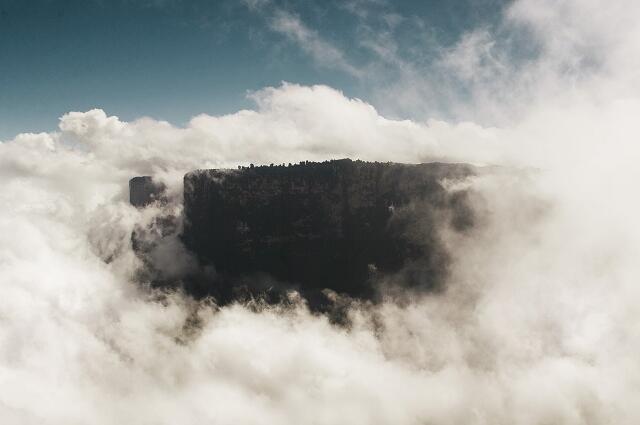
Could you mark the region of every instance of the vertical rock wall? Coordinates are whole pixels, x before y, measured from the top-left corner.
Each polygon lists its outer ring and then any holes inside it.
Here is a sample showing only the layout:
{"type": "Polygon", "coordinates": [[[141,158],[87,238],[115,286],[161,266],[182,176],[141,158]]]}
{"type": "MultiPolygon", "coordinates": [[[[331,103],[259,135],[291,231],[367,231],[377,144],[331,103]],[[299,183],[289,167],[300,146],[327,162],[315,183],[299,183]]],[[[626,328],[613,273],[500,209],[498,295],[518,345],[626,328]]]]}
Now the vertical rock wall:
{"type": "Polygon", "coordinates": [[[141,176],[130,179],[129,184],[130,204],[137,207],[144,207],[155,201],[160,199],[165,189],[164,185],[154,182],[151,176],[141,176]]]}
{"type": "Polygon", "coordinates": [[[183,240],[188,249],[195,253],[203,265],[214,265],[220,276],[238,278],[264,273],[303,291],[329,288],[341,293],[366,297],[372,294],[371,282],[374,277],[402,272],[404,285],[434,287],[445,277],[448,264],[448,256],[435,230],[436,225],[452,225],[460,231],[473,225],[473,215],[463,196],[449,194],[441,184],[442,179],[460,180],[474,173],[474,168],[468,165],[435,163],[414,165],[343,160],[285,166],[246,167],[238,170],[201,170],[188,173],[184,179],[184,209],[185,219],[183,240]]]}

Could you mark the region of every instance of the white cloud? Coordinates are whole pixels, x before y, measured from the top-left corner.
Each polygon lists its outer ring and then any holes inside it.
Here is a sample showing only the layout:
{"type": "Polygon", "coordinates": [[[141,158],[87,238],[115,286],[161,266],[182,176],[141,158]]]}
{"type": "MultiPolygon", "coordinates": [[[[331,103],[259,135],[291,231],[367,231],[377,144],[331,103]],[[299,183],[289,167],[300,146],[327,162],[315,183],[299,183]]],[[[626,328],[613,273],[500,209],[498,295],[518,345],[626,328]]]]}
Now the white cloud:
{"type": "Polygon", "coordinates": [[[352,64],[341,49],[321,36],[318,32],[308,27],[296,14],[277,6],[269,0],[243,0],[243,2],[250,11],[264,16],[271,30],[283,35],[314,60],[316,65],[322,68],[339,70],[355,77],[362,77],[362,71],[352,64]]]}
{"type": "Polygon", "coordinates": [[[269,22],[272,29],[284,35],[299,46],[302,50],[309,54],[319,66],[329,68],[335,68],[357,77],[361,75],[361,71],[350,63],[341,50],[329,42],[325,40],[315,31],[309,28],[301,21],[299,17],[283,10],[277,10],[269,22]]]}
{"type": "MultiPolygon", "coordinates": [[[[637,220],[638,147],[640,103],[632,69],[617,69],[636,60],[626,55],[637,50],[633,27],[621,26],[639,13],[635,7],[607,9],[602,22],[587,13],[603,3],[547,2],[517,1],[507,19],[527,20],[547,52],[526,69],[527,79],[506,80],[514,98],[503,107],[525,104],[517,117],[498,129],[467,122],[390,120],[372,106],[328,87],[287,84],[253,93],[257,108],[223,116],[198,115],[183,128],[146,118],[126,123],[99,110],[63,115],[58,132],[21,135],[0,145],[0,418],[12,423],[312,423],[399,423],[636,424],[640,416],[637,383],[640,371],[635,354],[640,348],[638,293],[640,230],[637,220]],[[137,262],[128,245],[133,225],[151,219],[154,210],[137,211],[126,204],[126,182],[132,175],[157,174],[179,195],[182,173],[194,168],[319,159],[343,156],[377,160],[420,161],[439,159],[496,163],[530,168],[520,174],[504,171],[472,181],[473,197],[483,223],[467,236],[443,234],[454,256],[450,283],[444,293],[373,307],[352,308],[353,328],[341,329],[299,307],[255,310],[233,305],[216,312],[176,294],[164,299],[155,298],[131,281],[137,262]],[[598,66],[568,79],[560,52],[581,56],[583,41],[608,47],[598,52],[598,66]],[[198,316],[203,328],[185,333],[185,321],[198,316]],[[563,27],[573,36],[557,41],[563,27]],[[531,87],[538,88],[537,97],[528,97],[531,87]],[[100,258],[114,256],[108,265],[100,258]]],[[[484,69],[478,56],[497,48],[489,36],[471,34],[450,52],[453,66],[470,77],[484,69]]]]}

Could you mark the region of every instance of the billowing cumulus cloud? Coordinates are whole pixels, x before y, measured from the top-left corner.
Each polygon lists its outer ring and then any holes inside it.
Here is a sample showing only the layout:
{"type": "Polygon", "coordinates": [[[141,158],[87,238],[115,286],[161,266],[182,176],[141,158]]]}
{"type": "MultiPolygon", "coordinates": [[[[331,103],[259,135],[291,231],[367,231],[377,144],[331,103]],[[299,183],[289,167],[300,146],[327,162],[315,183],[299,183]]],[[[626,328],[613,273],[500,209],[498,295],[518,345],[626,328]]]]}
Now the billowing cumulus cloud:
{"type": "MultiPolygon", "coordinates": [[[[639,270],[640,228],[637,223],[638,146],[640,105],[632,64],[640,46],[628,19],[639,16],[632,1],[622,10],[595,2],[553,2],[525,0],[511,6],[504,20],[527,27],[541,48],[541,56],[525,70],[531,78],[513,81],[513,105],[527,106],[500,128],[465,122],[390,120],[372,106],[328,87],[285,84],[253,93],[256,108],[222,116],[199,115],[182,127],[146,118],[126,123],[98,109],[63,115],[57,132],[19,135],[0,145],[0,409],[3,422],[21,424],[127,423],[366,424],[635,424],[640,417],[639,368],[636,354],[640,348],[639,270]],[[179,293],[156,293],[135,280],[140,260],[131,252],[130,235],[136,224],[151,222],[157,209],[136,210],[127,204],[127,180],[134,175],[152,174],[167,184],[174,199],[167,207],[179,212],[182,175],[191,169],[344,157],[412,162],[442,160],[502,165],[501,171],[471,180],[473,202],[483,222],[467,235],[442,233],[454,261],[445,292],[399,301],[390,298],[377,306],[355,304],[350,308],[351,327],[334,326],[326,317],[311,314],[300,300],[281,306],[233,305],[220,308],[192,300],[179,293]],[[576,66],[577,74],[560,60],[564,51],[576,66]],[[606,11],[600,23],[591,11],[606,11]]],[[[469,34],[447,58],[464,76],[485,63],[480,58],[495,48],[491,32],[469,34]]],[[[176,263],[188,264],[190,258],[175,256],[176,263]]]]}

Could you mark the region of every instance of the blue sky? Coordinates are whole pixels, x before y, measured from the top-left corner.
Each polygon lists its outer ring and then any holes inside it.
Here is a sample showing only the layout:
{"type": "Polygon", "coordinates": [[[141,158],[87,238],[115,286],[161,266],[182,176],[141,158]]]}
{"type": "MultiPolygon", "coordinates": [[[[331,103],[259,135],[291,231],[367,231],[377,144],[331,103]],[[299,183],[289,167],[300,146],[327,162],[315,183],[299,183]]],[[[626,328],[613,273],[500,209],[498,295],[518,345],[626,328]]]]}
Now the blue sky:
{"type": "Polygon", "coordinates": [[[280,1],[260,0],[232,1],[140,0],[0,0],[0,140],[5,140],[20,132],[48,131],[56,127],[58,117],[67,112],[101,108],[128,121],[146,115],[181,125],[199,113],[222,114],[253,106],[246,93],[285,81],[303,84],[326,84],[368,101],[390,115],[411,115],[411,104],[386,106],[383,88],[403,77],[399,73],[409,65],[425,72],[442,49],[457,43],[462,35],[476,28],[490,28],[496,25],[506,2],[499,0],[448,0],[401,1],[367,0],[339,1],[280,1]]]}

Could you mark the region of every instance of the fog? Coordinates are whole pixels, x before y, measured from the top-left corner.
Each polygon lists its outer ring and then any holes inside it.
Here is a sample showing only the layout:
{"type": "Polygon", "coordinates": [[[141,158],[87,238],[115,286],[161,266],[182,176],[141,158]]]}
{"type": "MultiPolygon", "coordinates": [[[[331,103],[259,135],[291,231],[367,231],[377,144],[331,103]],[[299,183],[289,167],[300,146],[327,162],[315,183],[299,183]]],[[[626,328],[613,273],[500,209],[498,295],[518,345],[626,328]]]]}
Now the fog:
{"type": "MultiPolygon", "coordinates": [[[[0,396],[0,418],[11,424],[199,424],[209,422],[219,424],[636,424],[640,418],[640,309],[639,305],[640,203],[636,195],[639,176],[640,103],[637,71],[640,36],[635,24],[640,14],[636,2],[520,0],[505,9],[503,28],[526,34],[539,52],[535,58],[521,63],[500,50],[499,35],[487,30],[482,43],[463,43],[444,52],[442,63],[470,88],[471,98],[457,101],[459,120],[399,120],[387,118],[370,104],[329,87],[286,83],[252,93],[256,108],[222,116],[197,115],[184,128],[146,117],[127,123],[99,109],[63,115],[56,132],[19,135],[0,144],[0,396]],[[283,305],[235,304],[219,308],[209,302],[196,302],[180,292],[156,292],[134,278],[141,264],[130,248],[131,231],[160,213],[157,206],[139,210],[128,205],[128,178],[138,175],[154,175],[168,186],[173,201],[166,207],[179,214],[183,173],[193,169],[344,157],[403,162],[447,161],[499,165],[506,171],[469,180],[473,204],[482,220],[468,233],[441,232],[453,259],[445,291],[400,299],[391,296],[378,305],[355,303],[349,308],[350,326],[333,325],[325,316],[312,314],[295,294],[283,305]],[[476,59],[489,53],[503,65],[476,59]]],[[[407,86],[428,91],[432,80],[408,78],[393,89],[401,101],[407,86]]],[[[176,242],[165,254],[178,267],[190,267],[190,258],[176,242]]]]}

